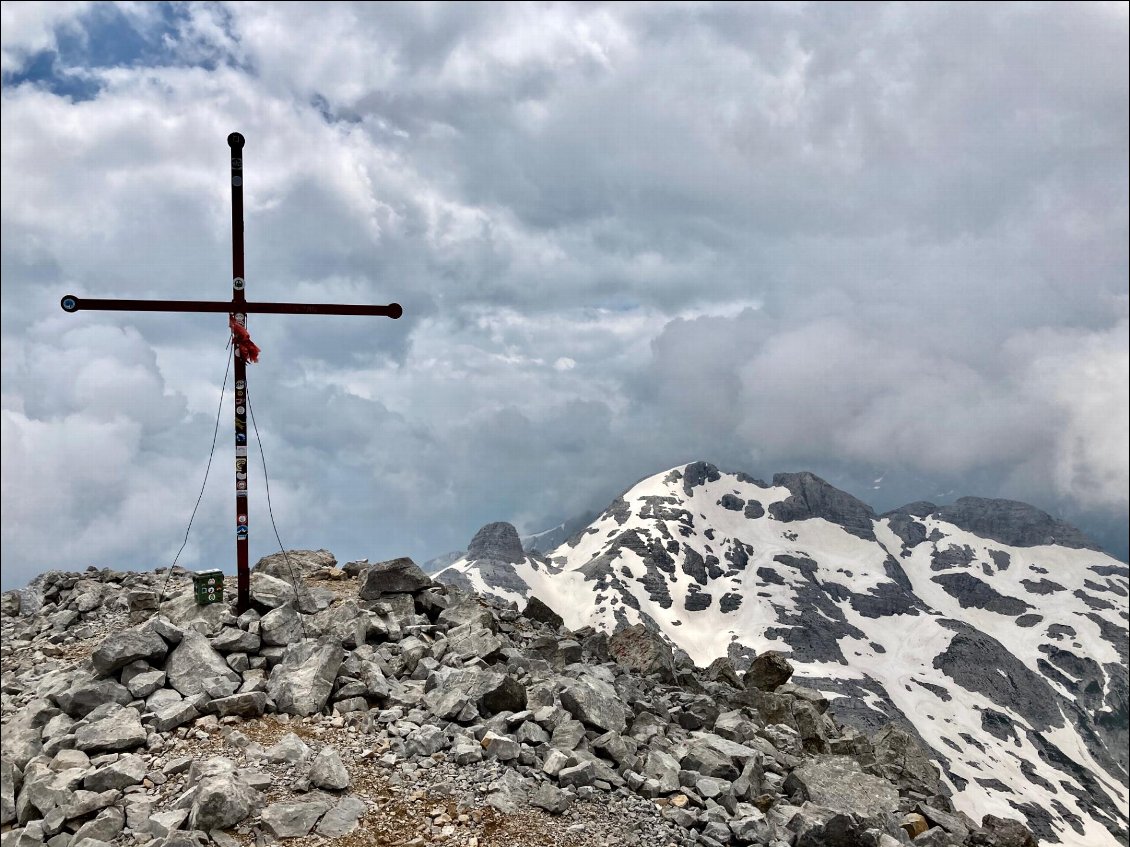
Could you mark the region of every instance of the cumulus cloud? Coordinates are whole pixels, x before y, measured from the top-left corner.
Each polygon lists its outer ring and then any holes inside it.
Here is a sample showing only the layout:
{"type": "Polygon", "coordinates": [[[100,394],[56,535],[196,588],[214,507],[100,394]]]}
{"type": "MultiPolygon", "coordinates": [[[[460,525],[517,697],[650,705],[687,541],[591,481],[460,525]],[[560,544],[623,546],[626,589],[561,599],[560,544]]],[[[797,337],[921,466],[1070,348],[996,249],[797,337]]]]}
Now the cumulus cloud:
{"type": "MultiPolygon", "coordinates": [[[[203,470],[223,374],[225,325],[219,317],[59,312],[60,295],[225,298],[231,279],[226,134],[246,134],[247,291],[253,299],[403,303],[402,320],[253,316],[250,331],[265,352],[249,376],[285,544],[330,547],[340,556],[427,556],[462,546],[482,522],[510,518],[530,531],[597,507],[640,476],[699,457],[762,474],[808,468],[886,508],[904,500],[974,494],[1023,498],[1080,522],[1124,555],[1127,499],[1127,20],[1124,7],[694,5],[437,6],[426,4],[5,4],[1,154],[4,585],[51,566],[150,565],[175,553],[203,470]]],[[[230,560],[230,449],[225,410],[216,467],[187,556],[191,565],[230,560]]],[[[271,552],[269,523],[253,477],[252,551],[271,552]]]]}

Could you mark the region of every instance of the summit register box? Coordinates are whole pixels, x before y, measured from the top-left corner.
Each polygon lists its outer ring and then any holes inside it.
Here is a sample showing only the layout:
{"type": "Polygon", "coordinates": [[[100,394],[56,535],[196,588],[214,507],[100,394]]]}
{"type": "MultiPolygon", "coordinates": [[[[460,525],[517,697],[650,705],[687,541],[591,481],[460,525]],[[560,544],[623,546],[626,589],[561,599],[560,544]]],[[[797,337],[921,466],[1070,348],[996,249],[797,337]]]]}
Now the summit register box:
{"type": "Polygon", "coordinates": [[[198,605],[206,605],[222,601],[224,596],[223,588],[224,576],[223,572],[217,569],[195,572],[192,577],[193,581],[195,600],[198,605]]]}

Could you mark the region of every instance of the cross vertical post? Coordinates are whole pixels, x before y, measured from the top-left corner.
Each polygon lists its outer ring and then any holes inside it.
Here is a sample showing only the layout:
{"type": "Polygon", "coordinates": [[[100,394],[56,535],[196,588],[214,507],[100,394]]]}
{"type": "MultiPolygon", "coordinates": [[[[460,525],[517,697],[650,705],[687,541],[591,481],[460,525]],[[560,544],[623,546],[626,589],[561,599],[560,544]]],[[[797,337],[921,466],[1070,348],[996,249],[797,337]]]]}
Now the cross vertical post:
{"type": "Polygon", "coordinates": [[[227,313],[233,346],[235,386],[236,545],[237,555],[237,612],[242,613],[250,607],[250,585],[248,523],[247,389],[246,366],[248,360],[255,362],[258,350],[246,334],[247,316],[251,313],[380,316],[398,320],[403,314],[402,306],[395,302],[384,305],[273,302],[250,302],[245,299],[245,285],[243,209],[243,149],[246,141],[240,133],[232,132],[227,139],[230,150],[230,180],[232,191],[232,297],[230,301],[203,301],[82,298],[69,293],[61,298],[60,307],[69,314],[84,310],[113,311],[151,311],[193,313],[227,313]]]}
{"type": "MultiPolygon", "coordinates": [[[[250,607],[249,532],[246,397],[246,364],[238,345],[233,351],[235,384],[234,395],[235,474],[237,579],[237,614],[241,614],[250,607]]],[[[233,132],[228,137],[231,159],[232,215],[232,304],[235,311],[232,315],[235,321],[246,328],[247,314],[238,309],[246,302],[245,289],[243,199],[243,148],[246,140],[239,132],[233,132]]]]}

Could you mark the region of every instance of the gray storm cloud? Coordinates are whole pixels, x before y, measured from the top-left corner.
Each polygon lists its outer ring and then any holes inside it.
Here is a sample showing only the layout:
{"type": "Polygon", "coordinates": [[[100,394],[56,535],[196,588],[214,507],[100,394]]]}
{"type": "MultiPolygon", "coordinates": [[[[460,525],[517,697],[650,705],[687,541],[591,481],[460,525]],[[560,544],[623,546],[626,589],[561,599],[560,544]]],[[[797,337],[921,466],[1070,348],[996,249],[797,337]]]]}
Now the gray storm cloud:
{"type": "MultiPolygon", "coordinates": [[[[61,314],[59,295],[223,298],[231,271],[224,137],[235,128],[247,135],[248,290],[254,298],[404,303],[402,321],[260,316],[250,326],[265,355],[250,376],[284,542],[354,556],[430,555],[462,547],[482,522],[508,518],[531,530],[603,504],[638,477],[701,457],[759,474],[810,468],[884,509],[906,500],[974,495],[1022,498],[1073,519],[1125,556],[1128,473],[1127,236],[1127,13],[1124,5],[661,5],[88,4],[4,5],[2,167],[3,580],[6,587],[49,567],[162,564],[176,551],[203,472],[223,372],[225,327],[212,316],[61,314]]],[[[224,416],[218,457],[186,557],[191,566],[230,560],[230,445],[224,416]]],[[[252,552],[269,553],[274,541],[253,475],[252,552]]]]}

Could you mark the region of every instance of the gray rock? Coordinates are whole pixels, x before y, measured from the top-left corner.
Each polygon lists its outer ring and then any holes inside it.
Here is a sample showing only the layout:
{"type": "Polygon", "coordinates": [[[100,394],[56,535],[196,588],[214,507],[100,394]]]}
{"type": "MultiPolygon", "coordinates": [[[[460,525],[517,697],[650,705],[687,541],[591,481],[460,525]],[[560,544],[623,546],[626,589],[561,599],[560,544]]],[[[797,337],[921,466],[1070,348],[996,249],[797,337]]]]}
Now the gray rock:
{"type": "Polygon", "coordinates": [[[653,749],[648,752],[645,762],[643,771],[645,775],[656,779],[659,784],[659,790],[663,793],[670,793],[678,790],[680,786],[679,773],[681,763],[671,755],[663,751],[653,749]]]}
{"type": "Polygon", "coordinates": [[[700,740],[695,740],[689,747],[687,753],[680,762],[682,769],[696,772],[708,777],[716,777],[731,781],[737,778],[739,774],[738,768],[734,766],[730,756],[722,753],[700,740]]]}
{"type": "Polygon", "coordinates": [[[253,653],[258,651],[261,645],[260,636],[256,633],[240,629],[236,627],[224,627],[217,636],[211,639],[211,645],[213,649],[222,654],[233,653],[253,653]]]}
{"type": "Polygon", "coordinates": [[[569,793],[554,786],[547,782],[543,782],[530,794],[529,801],[531,805],[543,809],[551,814],[556,815],[562,814],[570,808],[573,802],[573,797],[569,793]]]}
{"type": "Polygon", "coordinates": [[[96,792],[111,790],[120,790],[141,783],[147,771],[145,760],[140,756],[131,754],[124,756],[93,771],[86,775],[83,781],[84,787],[88,790],[96,792]]]}
{"type": "Polygon", "coordinates": [[[336,557],[328,550],[321,549],[316,551],[304,550],[290,550],[271,554],[262,558],[253,566],[252,571],[266,574],[289,583],[297,579],[300,585],[304,578],[337,565],[336,557]]]}
{"type": "Polygon", "coordinates": [[[507,736],[498,734],[489,730],[484,736],[481,742],[481,746],[488,757],[506,761],[517,759],[521,751],[521,745],[513,739],[507,736]]]}
{"type": "Polygon", "coordinates": [[[353,647],[366,642],[370,625],[369,614],[356,599],[350,599],[333,604],[316,614],[310,621],[310,634],[331,637],[342,643],[345,647],[353,647]]]}
{"type": "Polygon", "coordinates": [[[6,757],[0,760],[0,826],[5,826],[11,823],[16,819],[15,802],[16,794],[22,783],[22,774],[6,757]]]}
{"type": "Polygon", "coordinates": [[[155,709],[151,723],[154,730],[158,732],[168,732],[197,718],[200,714],[193,700],[180,700],[155,709]]]}
{"type": "Polygon", "coordinates": [[[872,737],[871,741],[875,762],[871,770],[899,787],[929,795],[938,794],[941,789],[940,773],[930,754],[916,738],[893,724],[888,724],[872,737]]]}
{"type": "Polygon", "coordinates": [[[87,677],[80,677],[69,687],[50,696],[67,715],[76,718],[84,717],[99,706],[111,702],[124,706],[134,699],[128,689],[112,679],[91,680],[87,677]]]}
{"type": "Polygon", "coordinates": [[[400,593],[410,593],[422,590],[432,585],[432,580],[409,558],[403,557],[374,564],[362,573],[358,597],[365,600],[375,600],[385,594],[400,593]]]}
{"type": "Polygon", "coordinates": [[[220,653],[213,649],[207,638],[194,630],[188,629],[184,633],[181,641],[169,655],[165,669],[169,685],[186,697],[212,691],[214,686],[219,688],[223,694],[233,694],[241,683],[240,675],[230,668],[220,653]]]}
{"type": "Polygon", "coordinates": [[[171,643],[176,643],[175,634],[193,628],[209,633],[217,632],[225,621],[231,618],[231,610],[227,604],[221,602],[202,605],[196,603],[191,589],[161,604],[161,616],[152,618],[145,624],[171,643]]]}
{"type": "Polygon", "coordinates": [[[448,649],[464,661],[474,658],[478,658],[489,661],[498,654],[502,647],[502,641],[489,630],[472,624],[468,624],[451,630],[448,634],[448,649]]]}
{"type": "Polygon", "coordinates": [[[279,711],[297,715],[310,715],[321,711],[329,699],[337,673],[342,661],[342,650],[339,642],[334,639],[325,637],[316,640],[306,641],[290,646],[279,663],[274,667],[268,682],[268,693],[279,711]]]}
{"type": "Polygon", "coordinates": [[[270,646],[287,646],[304,637],[303,625],[299,614],[295,609],[292,603],[285,603],[273,609],[260,619],[260,636],[262,644],[270,646]]]}
{"type": "Polygon", "coordinates": [[[528,601],[521,615],[527,619],[544,623],[559,629],[564,626],[564,621],[562,617],[537,597],[531,596],[528,601]]]}
{"type": "Polygon", "coordinates": [[[666,681],[674,681],[675,675],[674,657],[670,646],[659,634],[650,630],[641,623],[618,630],[608,641],[608,650],[613,659],[622,666],[644,675],[657,674],[666,681]]]}
{"type": "Polygon", "coordinates": [[[293,733],[287,733],[275,744],[266,750],[267,759],[273,762],[285,762],[293,764],[303,761],[311,755],[311,750],[300,737],[293,733]]]}
{"type": "Polygon", "coordinates": [[[164,837],[176,831],[187,821],[189,814],[189,809],[173,809],[168,811],[154,814],[149,817],[147,827],[149,834],[158,837],[164,837]]]}
{"type": "Polygon", "coordinates": [[[332,805],[323,799],[303,802],[280,802],[271,804],[261,814],[262,823],[266,830],[279,839],[302,837],[308,834],[315,826],[321,817],[329,811],[332,805]]]}
{"type": "Polygon", "coordinates": [[[483,751],[481,745],[463,736],[458,736],[452,747],[451,754],[451,759],[460,765],[465,765],[483,761],[483,751]]]}
{"type": "Polygon", "coordinates": [[[497,622],[485,602],[473,594],[455,593],[458,599],[451,603],[438,616],[438,623],[452,629],[470,624],[495,632],[497,628],[497,622]]]}
{"type": "Polygon", "coordinates": [[[116,791],[94,792],[83,790],[75,790],[60,806],[62,818],[68,820],[85,816],[110,806],[120,798],[120,793],[116,791]]]}
{"type": "Polygon", "coordinates": [[[167,677],[163,670],[152,670],[136,674],[130,678],[126,686],[131,696],[135,699],[144,699],[164,686],[167,677]]]}
{"type": "Polygon", "coordinates": [[[759,690],[771,692],[781,685],[785,684],[793,674],[793,666],[779,651],[767,651],[754,659],[744,678],[744,683],[747,688],[752,687],[759,690]]]}
{"type": "Polygon", "coordinates": [[[446,720],[456,720],[468,705],[489,714],[504,710],[516,711],[526,706],[526,690],[514,678],[499,672],[470,669],[454,670],[442,668],[429,675],[425,685],[424,703],[433,714],[446,720]]]}
{"type": "Polygon", "coordinates": [[[256,717],[265,713],[267,704],[267,694],[260,691],[239,693],[226,697],[214,699],[209,703],[208,710],[213,712],[219,717],[237,716],[245,718],[256,717]]]}
{"type": "Polygon", "coordinates": [[[337,838],[347,835],[356,829],[360,818],[366,812],[366,803],[357,797],[347,796],[340,799],[335,806],[325,813],[317,825],[315,832],[325,838],[337,838]]]}
{"type": "Polygon", "coordinates": [[[585,737],[586,733],[584,724],[578,720],[566,719],[561,721],[555,726],[551,735],[551,744],[558,749],[565,751],[570,751],[575,749],[585,737]]]}
{"type": "Polygon", "coordinates": [[[754,808],[751,813],[747,812],[744,816],[730,821],[729,826],[732,834],[739,843],[750,844],[768,844],[771,830],[764,814],[754,808]]]}
{"type": "MultiPolygon", "coordinates": [[[[78,729],[75,735],[75,747],[85,752],[106,752],[130,750],[146,743],[147,733],[141,723],[140,716],[136,709],[118,706],[117,704],[110,704],[99,708],[105,710],[102,717],[78,729]]],[[[100,711],[96,709],[91,715],[100,711]]]]}
{"type": "Polygon", "coordinates": [[[77,847],[86,840],[96,843],[106,843],[111,841],[121,833],[125,825],[125,816],[121,810],[111,806],[100,811],[96,817],[82,825],[75,833],[71,842],[73,847],[77,847]]]}
{"type": "Polygon", "coordinates": [[[198,767],[194,765],[189,775],[189,784],[196,783],[188,821],[191,829],[209,831],[215,829],[225,829],[238,823],[248,816],[260,803],[260,796],[235,769],[231,761],[221,758],[212,758],[198,767]]]}
{"type": "Polygon", "coordinates": [[[153,663],[162,661],[168,653],[168,645],[157,633],[148,628],[127,630],[113,634],[104,639],[91,655],[91,660],[97,674],[104,677],[138,659],[153,663]]]}
{"type": "Polygon", "coordinates": [[[574,766],[562,768],[557,775],[558,783],[562,786],[585,786],[592,785],[596,778],[594,763],[590,761],[584,761],[574,766]]]}
{"type": "Polygon", "coordinates": [[[287,603],[297,603],[297,594],[295,588],[288,582],[265,573],[259,572],[252,572],[250,582],[250,597],[256,604],[269,609],[275,609],[287,603]]]}
{"type": "Polygon", "coordinates": [[[999,847],[1037,847],[1037,841],[1029,829],[1018,821],[987,814],[982,818],[982,826],[995,840],[999,847]]]}
{"type": "Polygon", "coordinates": [[[924,803],[917,803],[914,810],[925,819],[930,826],[941,827],[956,837],[958,841],[964,842],[969,834],[969,828],[959,815],[949,813],[924,803]]]}
{"type": "Polygon", "coordinates": [[[730,791],[731,782],[713,777],[702,776],[695,780],[694,784],[696,792],[705,799],[709,799],[716,800],[726,794],[730,791]]]}
{"type": "Polygon", "coordinates": [[[42,751],[41,728],[39,718],[30,707],[24,707],[3,728],[0,738],[1,760],[11,763],[17,770],[22,770],[30,760],[42,751]]]}
{"type": "Polygon", "coordinates": [[[312,785],[321,788],[334,791],[342,791],[350,786],[350,778],[339,754],[333,746],[327,745],[320,750],[312,764],[308,777],[312,785]]]}
{"type": "Polygon", "coordinates": [[[626,727],[626,719],[624,705],[612,686],[591,677],[586,677],[580,680],[569,680],[559,693],[562,706],[578,719],[602,730],[622,733],[626,727]]]}
{"type": "Polygon", "coordinates": [[[884,813],[892,813],[898,810],[899,796],[897,789],[885,780],[863,773],[857,761],[849,756],[820,756],[806,761],[790,773],[782,786],[785,792],[836,812],[871,817],[884,813]]]}
{"type": "Polygon", "coordinates": [[[405,753],[409,756],[424,757],[429,756],[442,750],[446,747],[447,741],[445,734],[440,728],[433,725],[427,724],[411,732],[405,739],[405,753]]]}

